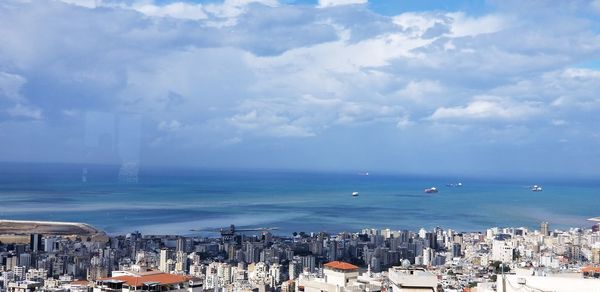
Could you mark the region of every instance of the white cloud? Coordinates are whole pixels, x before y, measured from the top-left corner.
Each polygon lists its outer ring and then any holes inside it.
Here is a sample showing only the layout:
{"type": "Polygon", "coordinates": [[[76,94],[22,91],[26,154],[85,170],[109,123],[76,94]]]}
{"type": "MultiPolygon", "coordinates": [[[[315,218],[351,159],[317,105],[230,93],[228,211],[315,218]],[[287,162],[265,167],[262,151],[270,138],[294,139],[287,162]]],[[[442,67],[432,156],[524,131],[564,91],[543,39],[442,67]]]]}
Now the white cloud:
{"type": "Polygon", "coordinates": [[[405,87],[397,92],[397,95],[403,98],[411,99],[417,102],[428,102],[432,100],[427,98],[433,95],[438,95],[443,93],[444,89],[442,85],[438,81],[426,80],[411,80],[405,87]]]}
{"type": "Polygon", "coordinates": [[[134,4],[132,8],[146,15],[150,16],[165,17],[165,16],[184,19],[189,19],[193,20],[206,19],[207,15],[202,5],[200,4],[193,4],[182,2],[175,2],[162,6],[151,3],[144,3],[134,4]]]}
{"type": "Polygon", "coordinates": [[[84,7],[89,8],[95,8],[101,5],[102,5],[102,0],[59,0],[61,1],[70,4],[84,7]]]}
{"type": "Polygon", "coordinates": [[[244,131],[250,130],[254,133],[260,136],[261,135],[280,137],[310,137],[316,135],[308,129],[298,124],[298,121],[291,121],[287,118],[271,112],[261,112],[254,110],[244,114],[238,114],[229,119],[231,124],[238,129],[244,131]]]}
{"type": "Polygon", "coordinates": [[[12,117],[19,118],[23,118],[36,120],[40,120],[43,118],[41,110],[37,108],[20,104],[21,103],[19,103],[15,105],[15,106],[8,109],[5,111],[12,117]]]}
{"type": "Polygon", "coordinates": [[[21,87],[25,84],[26,80],[22,76],[8,73],[0,71],[0,98],[5,98],[14,101],[18,101],[22,99],[20,92],[21,87]]]}
{"type": "MultiPolygon", "coordinates": [[[[65,4],[58,1],[7,1],[0,1],[0,68],[6,72],[0,74],[0,125],[8,127],[6,120],[43,119],[35,124],[64,125],[64,118],[74,121],[90,111],[143,113],[153,124],[145,135],[159,147],[178,147],[183,144],[188,149],[235,145],[231,148],[276,144],[290,142],[277,138],[293,137],[322,142],[331,137],[365,129],[375,137],[395,137],[401,132],[408,140],[421,138],[427,134],[460,143],[466,130],[478,127],[499,137],[520,139],[531,133],[549,128],[572,141],[589,134],[598,122],[600,79],[598,70],[573,68],[597,58],[600,53],[600,37],[586,15],[569,10],[552,13],[553,7],[540,9],[531,17],[518,9],[508,6],[475,16],[462,12],[408,12],[392,17],[377,14],[365,4],[328,9],[320,8],[365,1],[322,1],[319,7],[289,5],[272,0],[235,0],[202,2],[168,1],[76,1],[79,6],[65,4]],[[98,6],[110,9],[89,9],[98,6]]],[[[68,128],[63,135],[76,137],[79,133],[68,128]]],[[[480,143],[467,137],[468,143],[480,143]]]]}
{"type": "MultiPolygon", "coordinates": [[[[277,7],[280,3],[276,0],[226,0],[218,4],[214,3],[208,4],[204,6],[207,13],[209,13],[216,17],[223,18],[228,18],[230,19],[235,18],[241,15],[247,11],[247,6],[251,4],[259,4],[271,7],[277,7]]],[[[229,22],[229,24],[233,24],[236,22],[229,22]]]]}
{"type": "Polygon", "coordinates": [[[404,129],[408,128],[415,125],[416,123],[410,120],[410,117],[406,116],[404,116],[400,118],[396,125],[397,128],[404,129]]]}
{"type": "MultiPolygon", "coordinates": [[[[520,96],[539,100],[543,100],[549,104],[554,112],[555,116],[574,115],[579,115],[576,113],[588,112],[600,109],[600,100],[597,96],[597,93],[600,89],[600,71],[596,70],[579,68],[567,68],[543,73],[541,75],[528,78],[523,78],[519,81],[511,84],[500,86],[492,90],[490,94],[510,96],[520,96]]],[[[558,119],[569,119],[565,117],[557,118],[558,119]]]]}
{"type": "Polygon", "coordinates": [[[162,131],[170,132],[174,132],[178,131],[183,127],[182,123],[176,120],[171,120],[169,121],[161,121],[158,125],[158,129],[162,131]]]}
{"type": "Polygon", "coordinates": [[[336,121],[337,124],[348,125],[360,123],[368,123],[386,120],[397,120],[397,118],[403,114],[402,108],[398,106],[392,106],[369,103],[347,102],[340,108],[337,120],[336,121]]]}
{"type": "Polygon", "coordinates": [[[319,0],[318,8],[319,7],[329,7],[345,5],[360,4],[364,4],[368,3],[368,0],[319,0]]]}
{"type": "Polygon", "coordinates": [[[428,12],[406,12],[393,17],[393,22],[414,37],[419,37],[442,36],[455,38],[469,36],[476,36],[482,34],[498,32],[508,27],[511,20],[508,16],[491,14],[478,17],[471,17],[462,12],[443,13],[439,12],[434,13],[428,12]]]}
{"type": "Polygon", "coordinates": [[[170,17],[179,19],[194,20],[208,20],[207,24],[219,26],[229,26],[235,24],[235,18],[246,12],[246,6],[254,3],[275,7],[279,5],[278,0],[225,0],[220,3],[213,3],[203,4],[184,1],[176,1],[165,4],[160,4],[152,0],[136,0],[130,3],[126,2],[121,3],[113,1],[93,0],[59,0],[61,1],[70,4],[88,8],[107,7],[115,9],[131,9],[151,17],[170,17]]]}
{"type": "Polygon", "coordinates": [[[465,121],[476,119],[477,120],[494,120],[494,119],[511,121],[516,120],[528,119],[542,112],[538,102],[518,102],[505,97],[482,96],[484,97],[478,97],[464,106],[446,107],[438,108],[428,119],[436,121],[446,120],[465,121]]]}
{"type": "Polygon", "coordinates": [[[448,13],[447,15],[453,19],[450,31],[453,37],[475,36],[477,35],[497,32],[508,27],[511,20],[499,15],[486,15],[479,17],[469,17],[460,11],[455,13],[448,13]]]}

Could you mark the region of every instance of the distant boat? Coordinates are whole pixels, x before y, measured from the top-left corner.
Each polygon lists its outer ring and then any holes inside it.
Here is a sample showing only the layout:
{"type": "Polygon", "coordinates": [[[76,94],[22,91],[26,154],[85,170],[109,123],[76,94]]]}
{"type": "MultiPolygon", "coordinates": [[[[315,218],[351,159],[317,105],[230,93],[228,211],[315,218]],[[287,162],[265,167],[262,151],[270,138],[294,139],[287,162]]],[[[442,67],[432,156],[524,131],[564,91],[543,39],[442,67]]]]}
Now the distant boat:
{"type": "Polygon", "coordinates": [[[539,192],[543,191],[542,187],[537,185],[534,185],[531,187],[531,191],[535,192],[539,192]]]}
{"type": "Polygon", "coordinates": [[[369,172],[360,172],[359,175],[364,176],[369,176],[369,172]]]}
{"type": "Polygon", "coordinates": [[[359,196],[359,192],[352,192],[352,196],[357,197],[355,196],[359,196]]]}
{"type": "Polygon", "coordinates": [[[447,187],[462,187],[463,184],[460,182],[458,183],[454,183],[446,184],[447,187]]]}
{"type": "Polygon", "coordinates": [[[430,187],[432,188],[428,188],[423,191],[426,193],[438,193],[438,189],[435,187],[430,187]]]}

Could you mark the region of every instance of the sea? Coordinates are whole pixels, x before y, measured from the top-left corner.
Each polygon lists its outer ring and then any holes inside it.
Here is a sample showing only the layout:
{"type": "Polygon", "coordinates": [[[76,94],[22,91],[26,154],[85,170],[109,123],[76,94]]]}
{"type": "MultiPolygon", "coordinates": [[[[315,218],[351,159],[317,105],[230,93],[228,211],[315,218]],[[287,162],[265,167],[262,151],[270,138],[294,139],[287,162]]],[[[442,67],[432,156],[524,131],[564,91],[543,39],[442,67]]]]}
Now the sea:
{"type": "Polygon", "coordinates": [[[439,227],[463,231],[483,231],[492,227],[523,227],[539,229],[540,222],[548,221],[551,228],[589,227],[593,224],[588,218],[600,216],[600,181],[588,179],[541,179],[534,181],[516,178],[481,178],[403,175],[346,171],[323,172],[268,170],[236,170],[163,167],[141,167],[124,180],[121,166],[101,165],[22,163],[0,163],[0,219],[68,221],[88,223],[110,234],[124,234],[137,231],[147,234],[170,234],[191,235],[200,230],[199,235],[206,236],[213,234],[211,230],[235,224],[237,228],[278,228],[273,233],[286,235],[296,232],[356,232],[365,228],[381,228],[417,230],[439,227]],[[542,185],[544,191],[532,192],[529,187],[534,184],[542,185]],[[438,187],[439,193],[426,194],[424,188],[438,187]],[[359,192],[359,196],[353,197],[352,192],[359,192]],[[451,186],[461,182],[462,186],[451,186]]]}

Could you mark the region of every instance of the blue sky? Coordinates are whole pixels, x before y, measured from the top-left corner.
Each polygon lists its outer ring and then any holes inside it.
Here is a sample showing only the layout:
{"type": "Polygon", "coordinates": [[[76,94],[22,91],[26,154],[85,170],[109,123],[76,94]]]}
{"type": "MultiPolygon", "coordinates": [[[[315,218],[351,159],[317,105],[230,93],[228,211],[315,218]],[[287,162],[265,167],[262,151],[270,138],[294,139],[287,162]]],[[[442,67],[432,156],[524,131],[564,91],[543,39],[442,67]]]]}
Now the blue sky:
{"type": "Polygon", "coordinates": [[[0,161],[80,162],[87,163],[139,163],[147,165],[176,165],[228,168],[268,168],[355,171],[365,170],[420,174],[597,176],[600,172],[600,1],[503,1],[231,0],[222,1],[146,0],[6,0],[0,6],[0,161]]]}

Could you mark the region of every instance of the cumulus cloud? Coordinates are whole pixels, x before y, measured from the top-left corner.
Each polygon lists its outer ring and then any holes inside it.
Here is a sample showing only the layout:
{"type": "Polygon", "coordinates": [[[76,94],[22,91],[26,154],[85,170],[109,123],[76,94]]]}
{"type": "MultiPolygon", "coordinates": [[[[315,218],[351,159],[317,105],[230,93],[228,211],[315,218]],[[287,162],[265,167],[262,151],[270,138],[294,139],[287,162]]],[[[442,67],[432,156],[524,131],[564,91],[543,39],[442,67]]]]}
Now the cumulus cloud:
{"type": "Polygon", "coordinates": [[[40,109],[29,106],[23,105],[19,103],[15,105],[15,106],[8,109],[6,111],[11,117],[18,118],[24,118],[29,119],[38,120],[42,119],[42,112],[40,109]]]}
{"type": "Polygon", "coordinates": [[[486,15],[479,17],[470,17],[461,12],[456,13],[450,13],[446,14],[452,19],[453,24],[450,31],[450,34],[455,37],[473,36],[498,32],[509,27],[512,20],[510,17],[498,15],[486,15]]]}
{"type": "Polygon", "coordinates": [[[23,77],[16,74],[12,74],[4,72],[0,72],[0,98],[2,98],[14,101],[18,101],[22,99],[20,92],[22,85],[25,84],[25,80],[23,77]]]}
{"type": "Polygon", "coordinates": [[[511,121],[531,118],[536,115],[542,112],[539,103],[526,101],[527,102],[517,102],[505,97],[483,96],[485,97],[477,97],[465,106],[445,107],[438,108],[428,119],[433,120],[470,120],[474,119],[487,120],[485,119],[493,120],[495,119],[511,121]]]}
{"type": "Polygon", "coordinates": [[[146,3],[134,4],[132,8],[140,12],[149,16],[170,17],[185,19],[197,20],[202,19],[206,19],[207,15],[202,5],[200,4],[192,4],[180,2],[175,2],[162,6],[151,3],[146,3]]]}
{"type": "Polygon", "coordinates": [[[172,120],[168,121],[161,121],[158,125],[158,129],[162,131],[171,132],[175,132],[181,129],[182,125],[183,126],[179,121],[175,120],[172,120]]]}
{"type": "Polygon", "coordinates": [[[319,2],[318,6],[321,7],[329,7],[345,5],[358,4],[363,4],[368,3],[368,0],[319,0],[319,2]]]}
{"type": "MultiPolygon", "coordinates": [[[[73,137],[82,131],[65,125],[76,125],[88,111],[144,114],[144,138],[158,149],[208,149],[222,146],[241,151],[256,147],[288,146],[303,141],[324,145],[352,131],[389,139],[389,143],[409,152],[416,149],[402,141],[419,141],[424,135],[458,145],[465,140],[464,129],[478,127],[498,137],[519,139],[545,133],[546,127],[558,132],[554,140],[584,141],[598,131],[590,125],[598,122],[600,74],[594,67],[580,68],[600,57],[600,37],[588,12],[590,3],[554,7],[537,1],[525,10],[513,1],[493,2],[491,11],[474,15],[460,11],[405,12],[390,17],[370,10],[365,0],[320,1],[318,6],[290,5],[273,0],[230,0],[214,2],[170,1],[128,1],[106,0],[25,1],[10,0],[0,2],[0,101],[0,124],[11,133],[24,128],[45,127],[62,131],[58,136],[73,137]]],[[[361,140],[358,144],[367,149],[381,147],[361,140]]],[[[18,147],[12,147],[2,153],[19,151],[18,147]]],[[[501,138],[486,140],[503,143],[501,138]]]]}
{"type": "Polygon", "coordinates": [[[102,0],[60,0],[63,2],[70,4],[84,7],[89,8],[95,8],[102,4],[102,0]]]}
{"type": "Polygon", "coordinates": [[[232,117],[230,121],[235,127],[243,131],[252,130],[255,134],[262,135],[270,135],[278,137],[310,137],[316,135],[301,125],[301,121],[295,120],[290,120],[286,117],[270,112],[259,112],[254,110],[244,114],[238,114],[232,117]]]}

